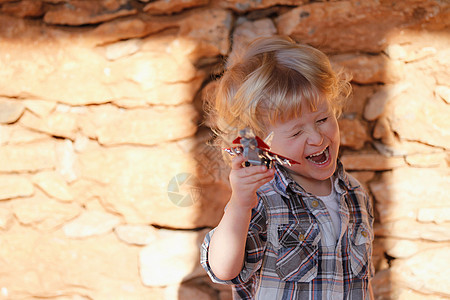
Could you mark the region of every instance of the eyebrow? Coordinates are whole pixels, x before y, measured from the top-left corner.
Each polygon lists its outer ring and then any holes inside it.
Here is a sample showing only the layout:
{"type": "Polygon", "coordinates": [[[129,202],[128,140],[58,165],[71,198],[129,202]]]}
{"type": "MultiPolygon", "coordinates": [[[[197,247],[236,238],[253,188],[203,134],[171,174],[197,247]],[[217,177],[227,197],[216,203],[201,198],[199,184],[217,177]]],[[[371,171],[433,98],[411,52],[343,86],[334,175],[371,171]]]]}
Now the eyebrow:
{"type": "MultiPolygon", "coordinates": [[[[302,129],[304,127],[303,123],[302,125],[300,120],[297,122],[292,126],[288,129],[285,130],[284,133],[289,134],[293,132],[296,132],[302,129]]],[[[322,114],[327,116],[331,113],[330,110],[324,110],[320,111],[318,110],[314,112],[311,112],[317,114],[313,117],[317,118],[320,116],[322,119],[322,114]]]]}
{"type": "Polygon", "coordinates": [[[296,122],[295,124],[288,129],[285,130],[284,133],[288,134],[292,134],[290,133],[294,132],[298,131],[302,129],[304,125],[299,122],[296,122]]]}

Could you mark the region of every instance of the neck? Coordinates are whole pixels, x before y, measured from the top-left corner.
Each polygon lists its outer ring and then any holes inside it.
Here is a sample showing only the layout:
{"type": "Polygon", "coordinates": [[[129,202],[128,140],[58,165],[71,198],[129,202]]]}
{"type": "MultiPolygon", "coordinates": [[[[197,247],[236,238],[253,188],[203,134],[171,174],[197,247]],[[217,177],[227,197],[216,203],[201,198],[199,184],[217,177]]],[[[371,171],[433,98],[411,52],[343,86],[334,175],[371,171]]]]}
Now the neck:
{"type": "Polygon", "coordinates": [[[329,178],[322,180],[318,180],[308,179],[302,176],[296,172],[287,168],[284,169],[292,176],[292,177],[296,183],[297,183],[307,192],[317,196],[328,196],[331,192],[332,185],[331,178],[329,178]]]}

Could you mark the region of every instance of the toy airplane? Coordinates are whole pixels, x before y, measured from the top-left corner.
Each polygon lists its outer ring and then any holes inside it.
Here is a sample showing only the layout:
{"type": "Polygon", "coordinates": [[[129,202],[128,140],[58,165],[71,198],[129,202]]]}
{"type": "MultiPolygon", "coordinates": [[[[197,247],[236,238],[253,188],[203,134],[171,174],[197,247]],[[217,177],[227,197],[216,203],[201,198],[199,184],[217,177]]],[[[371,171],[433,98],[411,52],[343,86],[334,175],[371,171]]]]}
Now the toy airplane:
{"type": "Polygon", "coordinates": [[[275,162],[277,162],[282,165],[286,165],[299,164],[297,161],[287,158],[275,153],[270,151],[270,146],[267,144],[272,137],[272,134],[266,138],[266,142],[257,136],[254,135],[251,129],[245,128],[239,132],[240,136],[231,143],[240,145],[232,147],[222,149],[233,156],[241,154],[248,159],[244,164],[247,167],[254,165],[264,165],[268,168],[271,168],[275,162]]]}

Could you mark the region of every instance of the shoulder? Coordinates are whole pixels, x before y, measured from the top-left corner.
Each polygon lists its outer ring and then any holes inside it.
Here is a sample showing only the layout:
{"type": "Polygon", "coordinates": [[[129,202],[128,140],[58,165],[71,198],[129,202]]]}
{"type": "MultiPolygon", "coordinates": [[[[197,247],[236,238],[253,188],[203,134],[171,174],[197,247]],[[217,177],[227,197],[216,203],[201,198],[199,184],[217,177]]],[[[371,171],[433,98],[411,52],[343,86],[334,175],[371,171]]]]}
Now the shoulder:
{"type": "Polygon", "coordinates": [[[353,176],[345,171],[345,175],[347,179],[348,193],[350,201],[351,199],[353,209],[357,210],[366,214],[367,214],[370,219],[373,219],[373,206],[372,201],[369,195],[365,189],[359,181],[353,176]]]}
{"type": "Polygon", "coordinates": [[[352,191],[358,194],[358,196],[363,197],[368,197],[368,195],[361,183],[353,176],[345,170],[341,162],[339,160],[338,163],[338,167],[336,172],[335,175],[339,181],[340,184],[344,186],[348,191],[352,191]]]}
{"type": "Polygon", "coordinates": [[[363,186],[354,176],[347,172],[344,172],[345,176],[347,177],[347,181],[349,188],[349,189],[356,190],[360,190],[365,192],[363,193],[366,193],[365,189],[363,186]]]}

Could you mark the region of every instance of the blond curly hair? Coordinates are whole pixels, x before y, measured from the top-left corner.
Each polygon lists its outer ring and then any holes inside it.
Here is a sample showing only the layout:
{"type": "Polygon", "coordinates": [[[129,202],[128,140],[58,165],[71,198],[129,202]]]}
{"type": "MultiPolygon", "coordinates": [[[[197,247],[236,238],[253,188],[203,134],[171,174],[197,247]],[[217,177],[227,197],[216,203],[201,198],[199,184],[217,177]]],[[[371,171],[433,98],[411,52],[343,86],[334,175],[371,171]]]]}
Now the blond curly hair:
{"type": "Polygon", "coordinates": [[[263,137],[268,134],[267,127],[276,123],[290,120],[301,116],[301,106],[303,102],[308,103],[312,111],[316,110],[317,103],[324,99],[328,101],[330,109],[334,112],[337,117],[341,114],[344,100],[351,94],[351,86],[348,79],[340,72],[333,71],[329,60],[325,54],[311,46],[299,44],[286,37],[274,36],[255,39],[242,53],[229,58],[226,68],[218,86],[215,97],[208,103],[206,108],[212,128],[227,145],[237,136],[240,130],[249,126],[257,136],[263,137]]]}

